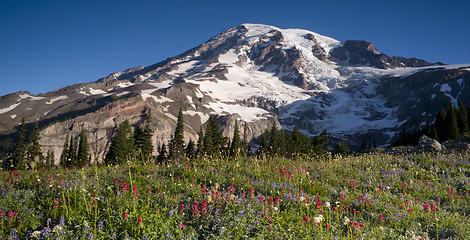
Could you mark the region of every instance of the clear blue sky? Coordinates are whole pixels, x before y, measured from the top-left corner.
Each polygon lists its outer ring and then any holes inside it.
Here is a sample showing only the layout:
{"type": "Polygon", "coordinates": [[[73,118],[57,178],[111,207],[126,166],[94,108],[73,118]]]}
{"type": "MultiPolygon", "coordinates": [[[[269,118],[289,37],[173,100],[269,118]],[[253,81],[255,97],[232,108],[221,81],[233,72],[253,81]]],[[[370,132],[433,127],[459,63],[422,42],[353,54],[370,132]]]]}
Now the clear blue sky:
{"type": "Polygon", "coordinates": [[[198,1],[145,1],[135,0],[131,1],[111,0],[107,1],[67,0],[0,0],[0,96],[22,90],[37,94],[46,92],[77,83],[92,82],[111,73],[133,67],[150,65],[181,53],[202,43],[224,30],[245,23],[260,23],[285,28],[302,28],[343,41],[351,39],[373,42],[378,50],[392,56],[417,57],[433,62],[439,61],[451,64],[470,63],[470,0],[437,1],[433,0],[353,1],[274,0],[198,1]]]}

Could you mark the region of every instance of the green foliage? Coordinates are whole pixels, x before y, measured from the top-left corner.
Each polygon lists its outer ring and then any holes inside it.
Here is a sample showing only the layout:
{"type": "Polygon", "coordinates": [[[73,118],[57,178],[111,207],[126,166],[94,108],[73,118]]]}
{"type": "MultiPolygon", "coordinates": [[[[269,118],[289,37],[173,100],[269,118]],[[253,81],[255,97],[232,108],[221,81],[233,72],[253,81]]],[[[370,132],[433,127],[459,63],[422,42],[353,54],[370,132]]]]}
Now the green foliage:
{"type": "Polygon", "coordinates": [[[261,137],[261,142],[260,147],[257,151],[261,154],[265,154],[277,156],[284,156],[288,157],[297,154],[319,154],[323,153],[327,150],[328,138],[328,133],[325,129],[319,136],[316,136],[312,139],[306,134],[301,133],[297,127],[294,127],[293,132],[286,131],[282,131],[278,130],[276,124],[274,124],[269,131],[267,129],[261,137]]]}
{"type": "Polygon", "coordinates": [[[195,156],[195,152],[196,150],[194,141],[191,139],[190,139],[185,149],[185,153],[188,158],[194,158],[195,156]]]}
{"type": "Polygon", "coordinates": [[[242,149],[243,151],[242,141],[240,138],[238,123],[236,120],[235,123],[233,138],[231,142],[230,149],[230,155],[233,156],[239,155],[242,149]]]}
{"type": "Polygon", "coordinates": [[[69,141],[70,141],[69,137],[69,133],[67,133],[64,143],[61,156],[60,157],[60,164],[63,168],[66,164],[67,166],[68,159],[70,158],[69,153],[69,141]]]}
{"type": "Polygon", "coordinates": [[[89,164],[89,152],[88,147],[89,149],[88,143],[87,136],[84,130],[83,128],[79,136],[79,141],[77,157],[77,161],[75,166],[73,167],[83,167],[89,164]]]}
{"type": "Polygon", "coordinates": [[[135,150],[140,161],[145,161],[152,158],[153,148],[152,137],[153,131],[150,127],[148,123],[145,128],[146,129],[143,129],[139,126],[135,129],[133,137],[134,137],[134,144],[135,150]]]}
{"type": "Polygon", "coordinates": [[[180,107],[175,130],[173,137],[170,142],[170,148],[169,152],[170,154],[170,158],[175,159],[181,159],[183,158],[185,154],[184,147],[184,122],[182,110],[180,107]]]}
{"type": "Polygon", "coordinates": [[[113,138],[111,142],[110,148],[105,158],[105,164],[121,164],[126,162],[128,158],[132,153],[134,148],[134,144],[132,132],[131,127],[128,120],[124,120],[118,127],[116,134],[113,138]]]}
{"type": "Polygon", "coordinates": [[[162,162],[166,162],[164,161],[168,160],[168,151],[165,143],[163,143],[160,149],[160,150],[159,154],[157,158],[157,162],[161,163],[162,162]]]}
{"type": "Polygon", "coordinates": [[[26,157],[26,149],[25,142],[26,132],[26,128],[25,117],[23,117],[22,120],[18,134],[17,140],[14,146],[12,154],[7,161],[6,165],[6,169],[19,169],[17,170],[25,169],[27,168],[26,157]]]}
{"type": "Polygon", "coordinates": [[[446,114],[445,124],[445,128],[447,131],[447,139],[442,139],[445,140],[451,140],[459,138],[460,135],[458,126],[456,110],[454,106],[449,102],[448,108],[446,114]]]}
{"type": "Polygon", "coordinates": [[[335,143],[334,152],[336,154],[340,154],[344,155],[348,153],[349,151],[349,147],[347,142],[342,137],[341,142],[339,142],[335,143]]]}
{"type": "Polygon", "coordinates": [[[40,143],[39,145],[40,135],[38,125],[37,121],[34,125],[33,130],[29,138],[31,144],[28,148],[27,153],[27,158],[28,164],[32,169],[34,164],[35,168],[40,165],[43,164],[44,157],[41,148],[40,143]]]}
{"type": "Polygon", "coordinates": [[[204,154],[213,156],[222,154],[222,151],[224,151],[226,146],[226,142],[227,142],[225,138],[223,138],[220,130],[215,120],[213,115],[211,115],[208,120],[207,122],[205,134],[202,142],[203,142],[202,151],[204,154]]]}
{"type": "Polygon", "coordinates": [[[95,166],[82,169],[32,171],[0,172],[0,185],[4,188],[0,200],[0,239],[9,239],[183,239],[369,239],[467,239],[470,234],[468,219],[470,211],[470,186],[464,184],[470,171],[467,154],[428,154],[410,155],[364,154],[355,156],[327,155],[320,157],[298,156],[287,158],[236,158],[220,157],[161,164],[140,163],[134,158],[125,164],[116,166],[95,166]]]}

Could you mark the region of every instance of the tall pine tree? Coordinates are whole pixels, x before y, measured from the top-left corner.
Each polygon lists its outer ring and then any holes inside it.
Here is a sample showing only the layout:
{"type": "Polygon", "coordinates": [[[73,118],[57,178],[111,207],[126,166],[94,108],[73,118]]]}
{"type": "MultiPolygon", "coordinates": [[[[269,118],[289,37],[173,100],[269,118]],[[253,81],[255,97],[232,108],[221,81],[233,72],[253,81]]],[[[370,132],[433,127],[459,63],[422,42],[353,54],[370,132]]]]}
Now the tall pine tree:
{"type": "Polygon", "coordinates": [[[184,144],[184,122],[183,115],[181,107],[179,110],[177,122],[174,134],[170,144],[170,158],[175,159],[182,159],[184,156],[185,151],[184,144]]]}
{"type": "Polygon", "coordinates": [[[115,135],[111,142],[110,148],[105,158],[105,164],[120,164],[125,163],[132,152],[134,147],[133,141],[132,130],[128,120],[125,120],[119,125],[115,135]]]}
{"type": "Polygon", "coordinates": [[[65,166],[66,165],[69,158],[69,154],[68,156],[69,150],[69,133],[67,133],[66,138],[64,142],[62,153],[60,157],[60,164],[61,166],[65,166]]]}
{"type": "Polygon", "coordinates": [[[234,133],[230,148],[230,154],[231,156],[235,156],[239,154],[242,147],[242,141],[240,138],[238,123],[239,122],[235,121],[234,132],[234,133]]]}
{"type": "Polygon", "coordinates": [[[78,152],[77,155],[77,163],[76,167],[81,167],[86,166],[89,162],[89,156],[88,143],[87,136],[83,128],[82,129],[79,138],[78,152]]]}
{"type": "Polygon", "coordinates": [[[445,128],[447,130],[448,134],[448,138],[444,140],[451,140],[458,139],[460,135],[458,125],[456,111],[453,105],[449,102],[448,108],[446,113],[445,128]]]}
{"type": "Polygon", "coordinates": [[[462,136],[467,134],[469,130],[468,119],[468,113],[465,107],[464,106],[462,101],[459,101],[459,104],[457,112],[457,121],[460,135],[462,135],[462,136]]]}
{"type": "Polygon", "coordinates": [[[28,160],[29,165],[33,165],[36,167],[42,164],[42,163],[44,159],[43,152],[42,154],[40,143],[39,145],[40,135],[37,121],[34,125],[33,130],[30,136],[30,140],[31,144],[28,148],[27,154],[28,160]]]}
{"type": "Polygon", "coordinates": [[[202,154],[203,153],[204,145],[204,136],[203,127],[201,124],[200,130],[198,136],[197,147],[196,145],[197,149],[197,153],[199,154],[202,154]]]}
{"type": "Polygon", "coordinates": [[[9,166],[10,169],[18,169],[18,170],[27,168],[26,167],[25,158],[26,153],[25,140],[26,133],[26,129],[25,116],[24,118],[23,116],[22,121],[18,135],[17,141],[14,146],[13,152],[9,166]]]}
{"type": "Polygon", "coordinates": [[[444,109],[440,108],[436,117],[435,124],[436,129],[437,133],[437,140],[442,141],[446,141],[448,138],[448,133],[446,129],[446,111],[445,113],[444,109]]]}

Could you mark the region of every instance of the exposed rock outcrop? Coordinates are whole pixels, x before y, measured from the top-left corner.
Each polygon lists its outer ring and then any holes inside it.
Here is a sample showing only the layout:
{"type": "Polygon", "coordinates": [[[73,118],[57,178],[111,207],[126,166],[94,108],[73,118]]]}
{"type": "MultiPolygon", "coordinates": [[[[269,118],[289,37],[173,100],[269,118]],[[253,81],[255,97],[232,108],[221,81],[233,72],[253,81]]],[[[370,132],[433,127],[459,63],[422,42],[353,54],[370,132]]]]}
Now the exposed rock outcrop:
{"type": "Polygon", "coordinates": [[[413,149],[414,152],[439,152],[445,150],[445,147],[443,146],[437,141],[424,135],[420,137],[418,145],[416,145],[413,149]]]}

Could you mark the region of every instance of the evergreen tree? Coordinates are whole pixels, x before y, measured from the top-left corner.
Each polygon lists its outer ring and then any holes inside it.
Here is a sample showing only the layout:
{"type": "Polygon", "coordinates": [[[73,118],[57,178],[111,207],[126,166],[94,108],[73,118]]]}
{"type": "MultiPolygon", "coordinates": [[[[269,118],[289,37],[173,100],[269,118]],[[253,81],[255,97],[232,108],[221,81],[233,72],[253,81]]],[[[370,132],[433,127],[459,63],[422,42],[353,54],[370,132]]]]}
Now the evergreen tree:
{"type": "Polygon", "coordinates": [[[436,117],[435,123],[435,127],[437,132],[437,136],[436,140],[443,141],[449,140],[448,139],[448,133],[446,127],[446,112],[443,110],[445,109],[440,108],[436,117]]]}
{"type": "Polygon", "coordinates": [[[198,154],[203,153],[204,145],[203,147],[204,139],[204,134],[202,125],[201,124],[200,130],[198,136],[197,146],[197,150],[198,154]]]}
{"type": "Polygon", "coordinates": [[[27,168],[26,167],[25,158],[26,153],[26,149],[24,141],[25,141],[26,129],[25,116],[24,118],[23,116],[22,121],[18,135],[17,141],[14,146],[13,153],[10,164],[10,169],[18,169],[18,170],[27,168]]]}
{"type": "Polygon", "coordinates": [[[449,102],[448,108],[446,113],[445,128],[447,130],[448,134],[448,138],[444,140],[451,140],[458,139],[459,137],[459,131],[456,113],[456,111],[453,105],[449,102]]]}
{"type": "Polygon", "coordinates": [[[207,155],[211,155],[220,154],[224,147],[226,142],[221,133],[215,121],[213,116],[211,115],[208,120],[207,123],[204,139],[203,144],[203,152],[209,154],[207,155]]]}
{"type": "Polygon", "coordinates": [[[128,120],[124,120],[119,126],[114,137],[111,142],[110,148],[105,158],[105,164],[121,164],[126,162],[129,156],[133,152],[134,146],[131,127],[128,120]]]}
{"type": "Polygon", "coordinates": [[[468,113],[462,102],[463,101],[459,101],[459,105],[457,113],[457,121],[460,135],[462,135],[462,136],[467,134],[469,130],[468,117],[468,113]]]}
{"type": "Polygon", "coordinates": [[[313,140],[313,150],[317,153],[321,153],[326,152],[327,148],[327,145],[329,141],[328,136],[329,134],[326,129],[318,136],[315,136],[313,140]]]}
{"type": "Polygon", "coordinates": [[[157,161],[159,162],[163,162],[167,160],[168,159],[168,155],[166,145],[167,144],[163,143],[160,149],[159,156],[158,154],[157,161]]]}
{"type": "Polygon", "coordinates": [[[349,151],[348,143],[342,137],[341,142],[336,142],[334,149],[335,154],[343,154],[343,155],[348,153],[349,151]]]}
{"type": "Polygon", "coordinates": [[[232,141],[230,147],[230,155],[233,156],[238,155],[240,152],[242,142],[240,138],[239,132],[238,123],[239,122],[235,121],[234,133],[232,141]]]}
{"type": "Polygon", "coordinates": [[[46,160],[44,166],[46,168],[50,168],[54,163],[55,156],[54,155],[54,151],[50,150],[47,153],[46,160]]]}
{"type": "Polygon", "coordinates": [[[147,124],[145,129],[143,129],[139,126],[135,129],[133,137],[134,137],[134,141],[135,149],[139,154],[142,159],[140,160],[146,160],[151,158],[153,152],[152,135],[153,131],[148,124],[147,124]]]}
{"type": "Polygon", "coordinates": [[[68,166],[72,166],[76,163],[77,151],[77,143],[76,138],[75,140],[73,136],[71,136],[70,139],[68,154],[68,160],[66,161],[66,165],[68,166]]]}
{"type": "Polygon", "coordinates": [[[69,133],[67,133],[66,138],[64,142],[62,153],[60,157],[60,164],[61,166],[65,166],[69,158],[69,154],[68,156],[69,150],[69,133]]]}
{"type": "Polygon", "coordinates": [[[179,111],[177,123],[175,131],[173,135],[173,137],[170,144],[170,158],[177,159],[182,159],[184,156],[184,123],[182,110],[180,107],[179,111]]]}
{"type": "Polygon", "coordinates": [[[27,154],[28,158],[28,162],[30,165],[34,162],[36,167],[40,165],[42,162],[44,158],[43,153],[42,154],[40,143],[39,145],[40,135],[37,121],[34,125],[33,130],[30,136],[30,141],[32,144],[28,148],[27,154]]]}
{"type": "Polygon", "coordinates": [[[81,167],[86,166],[89,162],[89,154],[88,145],[87,136],[83,128],[82,128],[79,139],[78,151],[77,156],[77,163],[76,167],[81,167]]]}
{"type": "Polygon", "coordinates": [[[188,158],[192,158],[195,157],[195,144],[193,140],[191,139],[190,139],[186,147],[185,151],[186,155],[188,158]]]}

